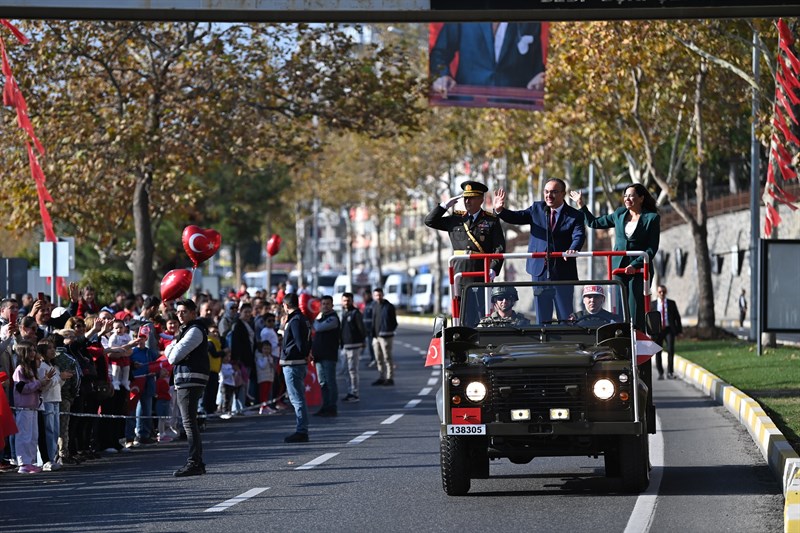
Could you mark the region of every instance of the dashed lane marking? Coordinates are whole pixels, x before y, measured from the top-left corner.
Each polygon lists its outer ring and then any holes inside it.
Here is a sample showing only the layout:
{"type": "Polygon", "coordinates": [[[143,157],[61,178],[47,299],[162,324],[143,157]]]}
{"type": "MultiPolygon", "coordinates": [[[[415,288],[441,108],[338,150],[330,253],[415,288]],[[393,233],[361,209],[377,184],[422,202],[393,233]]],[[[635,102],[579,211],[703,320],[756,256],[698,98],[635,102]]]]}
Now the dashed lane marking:
{"type": "Polygon", "coordinates": [[[365,441],[369,438],[379,433],[376,431],[368,431],[346,443],[352,445],[359,444],[365,441]]]}
{"type": "Polygon", "coordinates": [[[431,393],[432,392],[432,388],[430,387],[425,387],[418,392],[418,396],[425,396],[431,393]]]}
{"type": "Polygon", "coordinates": [[[235,505],[260,494],[270,488],[268,486],[263,488],[253,488],[240,495],[207,509],[203,512],[221,512],[235,505]]]}
{"type": "Polygon", "coordinates": [[[312,469],[320,465],[334,457],[340,454],[337,452],[335,453],[330,453],[324,454],[300,466],[295,468],[295,470],[307,470],[312,469]]]}
{"type": "Polygon", "coordinates": [[[395,414],[382,421],[381,424],[384,425],[392,424],[404,416],[403,414],[395,414]]]}
{"type": "Polygon", "coordinates": [[[430,386],[434,386],[438,384],[439,383],[439,379],[435,377],[432,377],[428,380],[427,385],[430,386]]]}
{"type": "Polygon", "coordinates": [[[419,399],[412,399],[405,405],[405,409],[409,409],[417,406],[423,400],[419,399]]]}

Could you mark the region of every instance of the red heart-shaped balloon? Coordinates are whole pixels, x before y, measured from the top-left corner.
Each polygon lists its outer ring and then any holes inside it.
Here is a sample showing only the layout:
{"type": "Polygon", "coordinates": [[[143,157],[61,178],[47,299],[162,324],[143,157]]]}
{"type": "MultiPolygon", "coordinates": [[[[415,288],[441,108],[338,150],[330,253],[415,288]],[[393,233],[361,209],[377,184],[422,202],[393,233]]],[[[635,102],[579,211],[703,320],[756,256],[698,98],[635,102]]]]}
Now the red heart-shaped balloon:
{"type": "Polygon", "coordinates": [[[162,301],[171,301],[177,299],[191,287],[193,275],[192,271],[185,269],[175,269],[168,272],[161,281],[160,289],[162,301]]]}
{"type": "Polygon", "coordinates": [[[302,314],[310,321],[315,320],[321,309],[321,303],[319,298],[315,298],[305,293],[301,293],[298,297],[298,307],[302,314]]]}
{"type": "Polygon", "coordinates": [[[221,245],[221,237],[220,233],[213,229],[206,229],[193,225],[189,225],[184,230],[182,234],[182,241],[184,249],[195,267],[214,255],[221,245]]]}
{"type": "Polygon", "coordinates": [[[273,234],[267,242],[266,250],[270,257],[275,256],[279,252],[282,240],[278,234],[273,234]]]}

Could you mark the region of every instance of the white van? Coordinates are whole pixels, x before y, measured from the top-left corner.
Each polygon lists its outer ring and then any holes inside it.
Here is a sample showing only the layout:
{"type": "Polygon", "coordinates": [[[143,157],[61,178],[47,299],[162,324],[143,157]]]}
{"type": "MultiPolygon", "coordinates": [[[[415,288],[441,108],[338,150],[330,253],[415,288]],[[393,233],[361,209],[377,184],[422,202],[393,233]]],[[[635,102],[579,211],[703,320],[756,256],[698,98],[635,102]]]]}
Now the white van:
{"type": "Polygon", "coordinates": [[[412,290],[412,279],[407,273],[394,273],[387,276],[386,280],[383,287],[384,293],[384,298],[398,308],[404,309],[408,308],[412,290]]]}
{"type": "Polygon", "coordinates": [[[342,274],[337,276],[334,282],[332,298],[335,310],[340,311],[341,309],[341,301],[342,295],[346,292],[352,292],[352,284],[348,274],[342,274]]]}
{"type": "Polygon", "coordinates": [[[409,305],[409,311],[417,313],[429,313],[433,311],[434,305],[434,275],[430,273],[419,274],[414,277],[412,288],[412,293],[409,305]]]}

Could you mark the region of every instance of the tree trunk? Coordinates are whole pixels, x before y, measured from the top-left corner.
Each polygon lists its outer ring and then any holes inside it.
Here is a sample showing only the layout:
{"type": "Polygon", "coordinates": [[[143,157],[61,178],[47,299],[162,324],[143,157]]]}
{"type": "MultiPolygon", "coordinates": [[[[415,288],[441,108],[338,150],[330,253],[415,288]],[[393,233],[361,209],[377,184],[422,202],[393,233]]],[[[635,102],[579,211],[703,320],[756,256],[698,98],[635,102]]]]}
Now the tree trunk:
{"type": "Polygon", "coordinates": [[[382,213],[380,204],[376,202],[375,208],[376,226],[375,224],[376,252],[376,261],[375,268],[378,274],[378,283],[382,285],[382,279],[383,275],[382,270],[382,241],[381,237],[382,231],[382,213]]]}
{"type": "Polygon", "coordinates": [[[694,105],[694,110],[697,170],[695,183],[697,204],[696,223],[690,224],[694,240],[697,266],[698,304],[698,322],[697,327],[698,335],[702,338],[709,338],[715,336],[716,328],[715,319],[713,285],[711,278],[711,265],[707,239],[708,233],[706,158],[705,148],[704,125],[702,114],[702,91],[708,67],[705,60],[701,60],[698,74],[694,105]]]}
{"type": "Polygon", "coordinates": [[[138,294],[143,293],[152,294],[155,287],[155,273],[153,267],[154,250],[155,246],[152,231],[152,224],[149,207],[150,203],[149,193],[152,180],[152,174],[150,169],[144,169],[143,173],[137,180],[133,197],[133,215],[136,238],[135,250],[133,256],[133,292],[138,294]]]}
{"type": "Polygon", "coordinates": [[[160,137],[160,106],[161,100],[158,87],[147,101],[149,106],[146,130],[150,133],[147,137],[150,141],[149,146],[146,147],[140,172],[135,186],[133,202],[133,213],[136,244],[133,259],[133,291],[138,294],[143,293],[152,294],[155,288],[155,274],[153,262],[155,246],[150,209],[150,194],[155,166],[155,160],[159,157],[160,137]]]}
{"type": "Polygon", "coordinates": [[[241,245],[238,243],[234,243],[234,252],[233,256],[234,262],[234,273],[236,282],[233,290],[238,291],[240,283],[243,278],[242,266],[243,264],[241,250],[241,245]]]}
{"type": "Polygon", "coordinates": [[[714,336],[715,322],[714,297],[711,276],[711,263],[708,245],[708,239],[707,226],[702,226],[691,224],[691,228],[696,258],[697,268],[698,310],[697,320],[698,335],[702,338],[714,336]]]}

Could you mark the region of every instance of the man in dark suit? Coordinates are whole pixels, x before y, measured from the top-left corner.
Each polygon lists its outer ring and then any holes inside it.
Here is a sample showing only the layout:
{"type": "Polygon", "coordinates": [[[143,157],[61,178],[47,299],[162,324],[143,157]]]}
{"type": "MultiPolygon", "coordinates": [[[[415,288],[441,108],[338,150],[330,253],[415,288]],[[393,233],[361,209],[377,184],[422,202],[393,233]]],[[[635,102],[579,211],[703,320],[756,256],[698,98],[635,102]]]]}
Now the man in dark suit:
{"type": "MultiPolygon", "coordinates": [[[[580,252],[585,240],[584,214],[565,203],[566,185],[563,180],[555,178],[546,182],[544,189],[544,201],[537,201],[525,210],[517,211],[505,209],[505,192],[502,188],[495,192],[494,201],[495,212],[500,219],[511,224],[530,224],[529,252],[563,252],[567,254],[580,252]]],[[[545,323],[552,319],[554,303],[558,320],[568,320],[573,313],[573,286],[548,288],[536,288],[534,301],[538,323],[545,323]]],[[[561,281],[578,279],[576,259],[564,257],[563,259],[552,259],[548,261],[543,258],[528,259],[526,269],[534,281],[561,281]]]]}
{"type": "Polygon", "coordinates": [[[539,90],[543,89],[545,68],[542,53],[541,24],[537,22],[483,22],[479,23],[444,23],[430,52],[430,66],[434,92],[445,93],[457,84],[499,87],[516,87],[539,90]],[[455,73],[451,72],[451,63],[458,53],[458,65],[455,73]]]}
{"type": "MultiPolygon", "coordinates": [[[[661,333],[654,341],[662,346],[667,352],[668,362],[667,379],[675,379],[674,370],[674,348],[676,336],[682,334],[682,327],[681,318],[675,301],[671,299],[666,299],[667,289],[664,285],[659,285],[657,288],[658,299],[651,303],[651,310],[657,310],[661,315],[661,333]]],[[[663,352],[659,352],[655,358],[660,381],[664,379],[664,373],[661,356],[663,352]]]]}

